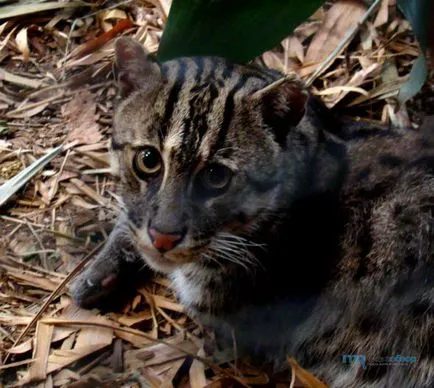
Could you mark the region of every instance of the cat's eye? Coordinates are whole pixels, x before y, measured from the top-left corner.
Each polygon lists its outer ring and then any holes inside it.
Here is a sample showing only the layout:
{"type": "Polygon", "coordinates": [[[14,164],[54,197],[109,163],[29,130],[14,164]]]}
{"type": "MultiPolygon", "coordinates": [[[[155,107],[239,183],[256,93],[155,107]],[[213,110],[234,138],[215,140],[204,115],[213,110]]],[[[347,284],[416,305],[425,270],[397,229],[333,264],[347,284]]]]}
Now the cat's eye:
{"type": "Polygon", "coordinates": [[[146,147],[136,152],[133,162],[133,167],[138,177],[142,179],[147,179],[159,173],[162,167],[162,163],[161,156],[158,150],[152,147],[146,147]]]}
{"type": "Polygon", "coordinates": [[[219,194],[227,189],[231,181],[233,173],[230,169],[223,165],[214,163],[204,168],[199,174],[199,182],[202,189],[204,189],[212,194],[219,194]]]}

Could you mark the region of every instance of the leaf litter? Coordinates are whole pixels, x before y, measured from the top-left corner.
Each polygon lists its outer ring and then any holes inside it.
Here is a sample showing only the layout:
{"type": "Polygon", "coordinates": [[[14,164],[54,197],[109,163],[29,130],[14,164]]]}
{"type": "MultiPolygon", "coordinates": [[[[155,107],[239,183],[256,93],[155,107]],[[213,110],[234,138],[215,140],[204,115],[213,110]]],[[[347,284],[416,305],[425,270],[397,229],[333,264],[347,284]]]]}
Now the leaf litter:
{"type": "MultiPolygon", "coordinates": [[[[115,37],[126,34],[136,37],[151,53],[157,50],[170,7],[170,0],[134,1],[96,4],[68,0],[64,1],[21,2],[0,8],[4,22],[0,26],[0,121],[7,130],[0,133],[0,184],[5,184],[46,155],[47,150],[62,146],[62,150],[39,169],[21,180],[22,185],[1,207],[0,267],[0,381],[11,386],[96,386],[209,387],[267,386],[292,387],[325,387],[324,383],[304,369],[288,354],[288,370],[279,375],[255,369],[228,353],[225,363],[215,364],[205,348],[212,335],[188,317],[168,286],[167,278],[157,277],[141,288],[122,310],[108,313],[79,309],[67,294],[67,287],[70,280],[100,248],[113,226],[118,206],[115,180],[110,174],[108,147],[111,121],[116,93],[111,72],[115,37]]],[[[287,73],[295,70],[306,80],[310,79],[312,91],[330,107],[352,116],[397,125],[418,127],[434,110],[434,89],[430,81],[417,96],[398,108],[395,99],[420,51],[409,24],[397,10],[396,0],[383,0],[369,13],[364,1],[329,1],[282,42],[255,60],[287,73]],[[347,31],[365,17],[365,21],[349,36],[347,31]]]]}
{"type": "Polygon", "coordinates": [[[65,140],[67,143],[72,142],[76,145],[81,144],[92,144],[100,142],[102,139],[102,135],[99,131],[98,117],[95,98],[92,93],[87,90],[83,90],[78,93],[61,108],[61,113],[66,125],[66,129],[67,135],[65,140]]]}

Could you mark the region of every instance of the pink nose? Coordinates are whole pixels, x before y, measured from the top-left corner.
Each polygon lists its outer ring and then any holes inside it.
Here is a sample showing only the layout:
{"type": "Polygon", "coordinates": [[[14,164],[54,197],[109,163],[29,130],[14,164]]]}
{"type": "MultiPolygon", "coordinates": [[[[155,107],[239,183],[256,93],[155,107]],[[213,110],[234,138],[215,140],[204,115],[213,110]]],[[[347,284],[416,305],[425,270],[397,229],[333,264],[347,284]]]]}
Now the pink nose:
{"type": "Polygon", "coordinates": [[[183,236],[182,234],[166,234],[160,232],[154,228],[149,228],[148,232],[153,245],[158,251],[162,252],[166,252],[171,250],[182,240],[183,236]]]}

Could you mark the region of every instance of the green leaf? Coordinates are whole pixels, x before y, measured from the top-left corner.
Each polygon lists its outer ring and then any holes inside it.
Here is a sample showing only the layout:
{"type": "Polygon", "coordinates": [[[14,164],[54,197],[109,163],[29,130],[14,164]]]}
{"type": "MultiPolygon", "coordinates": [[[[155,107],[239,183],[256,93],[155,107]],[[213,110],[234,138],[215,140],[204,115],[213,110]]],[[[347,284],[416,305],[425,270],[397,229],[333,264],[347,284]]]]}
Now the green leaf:
{"type": "Polygon", "coordinates": [[[0,188],[0,207],[17,191],[23,186],[35,175],[47,164],[56,156],[63,150],[63,146],[58,146],[52,150],[42,157],[35,161],[30,165],[15,176],[4,183],[0,188]]]}
{"type": "Polygon", "coordinates": [[[428,73],[425,55],[427,49],[430,24],[430,17],[432,17],[434,8],[431,0],[398,0],[398,5],[405,16],[412,26],[413,31],[419,43],[423,53],[421,55],[415,62],[411,71],[409,79],[401,88],[397,98],[401,105],[418,93],[424,84],[426,80],[428,73]]]}
{"type": "Polygon", "coordinates": [[[6,121],[0,120],[0,136],[3,135],[7,135],[9,132],[9,128],[6,121]]]}
{"type": "Polygon", "coordinates": [[[325,1],[322,0],[252,0],[173,0],[168,20],[161,41],[158,56],[160,60],[167,60],[181,56],[208,55],[222,56],[239,63],[247,62],[276,46],[300,24],[313,14],[325,1]]]}
{"type": "Polygon", "coordinates": [[[413,65],[412,69],[409,76],[409,80],[402,85],[399,92],[397,97],[401,105],[414,96],[420,91],[424,84],[428,75],[428,72],[424,55],[420,55],[416,60],[413,65]]]}

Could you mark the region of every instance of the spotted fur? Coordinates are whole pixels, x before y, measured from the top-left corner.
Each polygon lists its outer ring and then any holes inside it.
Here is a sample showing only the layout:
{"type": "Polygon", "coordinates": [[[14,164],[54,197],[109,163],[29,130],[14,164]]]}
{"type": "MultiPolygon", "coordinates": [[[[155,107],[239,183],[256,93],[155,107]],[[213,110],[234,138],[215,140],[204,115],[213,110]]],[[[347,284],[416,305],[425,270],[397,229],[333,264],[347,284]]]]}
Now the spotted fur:
{"type": "Polygon", "coordinates": [[[101,296],[102,281],[111,273],[116,273],[125,260],[144,262],[152,269],[168,275],[178,296],[191,313],[218,329],[219,335],[230,342],[234,331],[239,353],[263,355],[276,361],[291,353],[305,366],[334,387],[434,387],[434,322],[433,263],[434,149],[431,137],[410,129],[404,132],[358,124],[344,125],[309,95],[299,78],[251,66],[233,64],[219,57],[178,58],[161,64],[146,54],[141,45],[123,37],[116,44],[117,75],[122,99],[115,113],[112,142],[114,165],[119,176],[125,210],[103,251],[73,285],[72,292],[79,303],[85,306],[95,293],[101,296]],[[231,185],[223,194],[208,196],[197,190],[197,174],[210,163],[221,163],[233,171],[231,185]],[[161,173],[149,180],[140,179],[131,166],[136,151],[150,145],[159,150],[164,165],[161,173]],[[188,230],[179,246],[163,254],[153,249],[148,233],[149,223],[168,233],[188,230]],[[373,365],[380,359],[397,354],[416,357],[417,362],[410,365],[373,365]],[[368,367],[342,364],[344,354],[361,354],[366,356],[368,367]]]}

